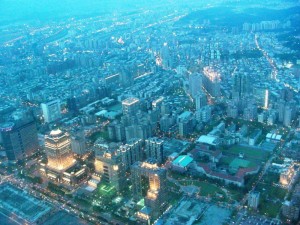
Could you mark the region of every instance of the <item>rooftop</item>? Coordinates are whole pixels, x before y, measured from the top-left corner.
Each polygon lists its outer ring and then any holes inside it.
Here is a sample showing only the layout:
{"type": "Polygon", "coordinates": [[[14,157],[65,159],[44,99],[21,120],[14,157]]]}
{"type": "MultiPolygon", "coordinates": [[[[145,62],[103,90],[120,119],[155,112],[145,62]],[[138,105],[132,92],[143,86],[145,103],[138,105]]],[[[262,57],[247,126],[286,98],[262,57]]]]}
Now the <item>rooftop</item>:
{"type": "Polygon", "coordinates": [[[173,161],[173,165],[176,165],[181,167],[185,167],[190,164],[193,160],[193,158],[187,155],[182,155],[178,157],[173,161]]]}

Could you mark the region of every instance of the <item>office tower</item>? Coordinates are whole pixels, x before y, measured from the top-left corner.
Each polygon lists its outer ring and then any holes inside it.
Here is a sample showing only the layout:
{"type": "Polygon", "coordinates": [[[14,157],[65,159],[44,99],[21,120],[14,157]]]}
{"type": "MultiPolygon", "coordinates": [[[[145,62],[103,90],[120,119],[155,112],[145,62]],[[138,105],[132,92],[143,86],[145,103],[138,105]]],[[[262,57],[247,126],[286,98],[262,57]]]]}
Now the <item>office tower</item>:
{"type": "Polygon", "coordinates": [[[67,99],[67,105],[68,111],[73,113],[77,113],[78,111],[77,101],[75,97],[71,97],[67,99]]]}
{"type": "Polygon", "coordinates": [[[131,165],[138,161],[142,161],[143,159],[143,143],[142,139],[135,138],[128,141],[127,144],[120,146],[120,151],[122,156],[122,160],[126,170],[130,168],[131,165]]]}
{"type": "Polygon", "coordinates": [[[163,65],[161,66],[165,69],[169,69],[172,68],[172,63],[173,65],[172,58],[170,52],[170,51],[169,47],[167,43],[164,43],[163,48],[162,46],[160,54],[161,56],[160,60],[157,59],[157,64],[159,65],[163,65]],[[161,62],[158,62],[159,61],[161,62]]]}
{"type": "Polygon", "coordinates": [[[145,203],[145,208],[141,209],[137,214],[138,218],[142,220],[148,220],[152,221],[159,217],[163,212],[167,206],[166,173],[166,169],[158,166],[155,160],[148,160],[145,162],[136,162],[131,168],[131,175],[133,198],[139,200],[144,197],[145,203]]]}
{"type": "Polygon", "coordinates": [[[128,98],[122,101],[122,106],[123,114],[126,115],[133,115],[137,114],[137,113],[139,110],[140,106],[140,102],[138,98],[131,97],[129,98],[128,98]]]}
{"type": "Polygon", "coordinates": [[[278,109],[278,118],[279,122],[283,122],[284,118],[285,106],[285,102],[284,100],[280,100],[278,104],[277,111],[278,109]]]}
{"type": "Polygon", "coordinates": [[[150,138],[146,140],[145,141],[145,149],[146,157],[147,159],[152,158],[156,160],[159,164],[163,163],[164,158],[163,151],[163,140],[159,139],[155,137],[154,138],[150,138]]]}
{"type": "Polygon", "coordinates": [[[211,96],[215,98],[220,96],[221,95],[220,84],[221,81],[220,74],[209,67],[205,67],[203,70],[204,75],[203,78],[203,85],[205,89],[211,96]]]}
{"type": "Polygon", "coordinates": [[[86,145],[86,141],[85,134],[83,129],[80,129],[73,131],[71,135],[71,148],[74,154],[82,155],[86,153],[87,151],[86,145]]]}
{"type": "Polygon", "coordinates": [[[71,143],[70,139],[69,134],[58,129],[56,130],[52,130],[49,135],[45,135],[45,151],[47,156],[48,162],[47,166],[52,169],[54,170],[63,171],[69,168],[74,165],[76,161],[75,160],[72,153],[71,148],[71,143]]]}
{"type": "Polygon", "coordinates": [[[244,96],[249,94],[250,92],[250,80],[248,74],[244,73],[236,73],[233,77],[233,98],[240,98],[244,96]]]}
{"type": "Polygon", "coordinates": [[[122,161],[122,157],[119,150],[117,145],[112,146],[112,145],[105,144],[101,144],[101,146],[97,146],[97,148],[95,148],[95,155],[96,153],[95,162],[95,172],[101,176],[102,181],[107,183],[115,187],[117,191],[119,191],[123,189],[126,178],[125,175],[125,170],[124,165],[122,161]]]}
{"type": "Polygon", "coordinates": [[[283,125],[288,127],[289,126],[291,125],[292,117],[292,110],[290,106],[288,105],[286,105],[284,109],[284,112],[283,125]]]}
{"type": "Polygon", "coordinates": [[[179,115],[177,119],[178,124],[179,134],[182,137],[184,137],[188,135],[193,132],[194,124],[193,114],[191,113],[192,112],[186,111],[179,115]]]}
{"type": "Polygon", "coordinates": [[[269,104],[269,90],[263,87],[257,87],[253,88],[253,96],[255,101],[257,105],[263,108],[267,109],[269,104]]]}
{"type": "Polygon", "coordinates": [[[201,91],[200,93],[199,91],[195,97],[196,109],[196,111],[201,109],[203,107],[207,105],[207,98],[206,94],[201,91]]]}
{"type": "Polygon", "coordinates": [[[173,117],[168,115],[166,115],[162,117],[159,122],[159,127],[162,132],[168,132],[170,131],[170,127],[174,124],[174,120],[175,121],[173,117]]]}
{"type": "Polygon", "coordinates": [[[257,209],[257,208],[259,204],[260,193],[258,192],[253,191],[249,193],[248,198],[248,206],[252,208],[257,209]]]}
{"type": "Polygon", "coordinates": [[[56,120],[61,118],[61,112],[60,101],[58,100],[54,100],[46,103],[42,103],[41,106],[43,113],[44,120],[46,123],[50,123],[56,121],[56,120]]]}
{"type": "Polygon", "coordinates": [[[18,160],[22,160],[26,157],[31,155],[37,151],[39,147],[38,137],[37,130],[35,122],[31,120],[32,121],[20,121],[15,123],[11,122],[4,123],[0,125],[0,131],[1,141],[7,156],[8,160],[14,161],[18,160]]]}
{"type": "Polygon", "coordinates": [[[195,98],[198,93],[202,91],[202,75],[198,73],[194,73],[189,76],[189,91],[192,97],[195,98]]]}
{"type": "Polygon", "coordinates": [[[178,125],[179,131],[179,135],[182,137],[186,137],[188,135],[193,132],[194,124],[192,119],[190,118],[186,118],[188,119],[185,119],[179,122],[178,125]]]}

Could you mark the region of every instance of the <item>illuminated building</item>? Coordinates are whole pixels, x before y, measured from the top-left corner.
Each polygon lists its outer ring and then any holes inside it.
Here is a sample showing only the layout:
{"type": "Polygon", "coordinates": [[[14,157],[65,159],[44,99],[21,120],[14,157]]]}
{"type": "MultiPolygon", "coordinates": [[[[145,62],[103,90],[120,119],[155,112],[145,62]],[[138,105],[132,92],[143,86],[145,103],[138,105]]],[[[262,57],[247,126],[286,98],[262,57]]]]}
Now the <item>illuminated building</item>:
{"type": "Polygon", "coordinates": [[[0,143],[2,143],[8,159],[13,161],[17,160],[21,160],[31,155],[36,152],[39,147],[38,141],[38,137],[36,125],[34,121],[22,121],[17,123],[11,122],[4,123],[0,125],[0,143]]]}
{"type": "Polygon", "coordinates": [[[163,212],[166,208],[167,204],[166,179],[166,169],[158,166],[155,160],[148,160],[145,162],[138,162],[134,164],[131,168],[131,176],[133,196],[135,200],[139,200],[144,197],[145,203],[145,208],[138,212],[137,215],[138,219],[143,222],[152,221],[159,217],[163,212]]]}
{"type": "Polygon", "coordinates": [[[46,103],[42,103],[41,106],[43,114],[44,120],[46,123],[50,123],[56,121],[56,120],[61,118],[61,112],[60,101],[58,100],[54,100],[46,103]]]}
{"type": "Polygon", "coordinates": [[[203,70],[204,75],[203,78],[203,85],[205,89],[209,94],[210,96],[215,98],[220,96],[221,94],[220,87],[221,77],[220,79],[220,74],[209,67],[205,67],[203,70]]]}
{"type": "Polygon", "coordinates": [[[284,169],[280,174],[280,184],[285,186],[289,185],[293,177],[295,172],[294,167],[294,165],[295,164],[291,163],[288,168],[284,169]]]}
{"type": "Polygon", "coordinates": [[[116,188],[117,191],[120,191],[123,187],[124,189],[125,175],[125,169],[124,165],[122,161],[122,157],[117,145],[101,144],[95,148],[96,157],[95,158],[95,173],[101,176],[101,180],[104,182],[108,183],[116,188]]]}
{"type": "Polygon", "coordinates": [[[88,171],[85,165],[81,166],[76,164],[76,160],[73,158],[73,154],[71,150],[71,141],[68,133],[58,129],[56,130],[52,130],[49,135],[45,135],[45,149],[48,161],[48,163],[46,164],[41,163],[41,167],[40,170],[41,174],[52,180],[56,182],[62,183],[66,183],[69,185],[75,185],[83,181],[87,176],[88,171]]]}
{"type": "Polygon", "coordinates": [[[122,106],[123,114],[126,115],[135,115],[138,111],[140,106],[140,102],[138,98],[131,97],[129,98],[128,98],[122,101],[122,106]]]}
{"type": "Polygon", "coordinates": [[[268,109],[269,103],[269,90],[265,88],[260,87],[257,87],[253,88],[253,96],[255,101],[258,106],[264,108],[264,109],[268,109]]]}
{"type": "Polygon", "coordinates": [[[150,138],[146,140],[145,141],[145,148],[146,158],[152,158],[156,160],[157,160],[158,163],[163,163],[164,158],[163,151],[163,140],[156,138],[150,138]]]}
{"type": "Polygon", "coordinates": [[[45,149],[48,161],[48,162],[47,166],[52,169],[62,171],[74,165],[76,161],[73,157],[71,149],[71,143],[70,139],[69,134],[58,129],[56,130],[52,130],[49,135],[45,135],[45,149]]]}

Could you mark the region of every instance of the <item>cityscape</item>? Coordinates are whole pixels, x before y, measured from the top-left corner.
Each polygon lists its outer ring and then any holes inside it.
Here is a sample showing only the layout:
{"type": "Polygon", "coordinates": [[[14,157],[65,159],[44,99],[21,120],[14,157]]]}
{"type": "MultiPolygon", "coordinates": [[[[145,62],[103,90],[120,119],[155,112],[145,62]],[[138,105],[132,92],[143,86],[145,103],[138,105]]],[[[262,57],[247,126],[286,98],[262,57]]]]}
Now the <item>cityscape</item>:
{"type": "Polygon", "coordinates": [[[90,224],[119,225],[271,225],[300,224],[300,0],[294,0],[166,0],[140,1],[134,0],[72,1],[68,0],[56,1],[11,0],[0,2],[0,225],[86,225],[90,224]]]}

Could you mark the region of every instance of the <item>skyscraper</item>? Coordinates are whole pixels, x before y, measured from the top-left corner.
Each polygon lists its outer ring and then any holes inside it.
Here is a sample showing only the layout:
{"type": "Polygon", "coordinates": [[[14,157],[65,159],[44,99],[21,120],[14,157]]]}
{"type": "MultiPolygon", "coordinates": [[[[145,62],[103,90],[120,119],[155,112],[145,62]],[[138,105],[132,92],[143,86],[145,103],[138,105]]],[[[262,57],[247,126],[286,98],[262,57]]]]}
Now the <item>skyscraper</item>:
{"type": "Polygon", "coordinates": [[[118,150],[117,146],[114,146],[106,144],[102,144],[102,146],[96,148],[95,151],[96,155],[95,162],[95,172],[101,176],[102,181],[107,183],[113,186],[119,191],[123,189],[124,188],[125,176],[124,177],[125,172],[125,168],[123,163],[122,160],[121,152],[118,150]]]}
{"type": "Polygon", "coordinates": [[[155,137],[156,138],[150,138],[146,140],[145,141],[145,148],[146,158],[152,158],[156,160],[157,160],[158,163],[162,163],[164,158],[163,151],[163,140],[159,139],[155,137]]]}
{"type": "Polygon", "coordinates": [[[215,98],[220,96],[221,94],[220,85],[221,77],[220,79],[220,74],[209,67],[205,67],[203,70],[204,74],[203,79],[203,85],[206,90],[211,96],[215,98]]]}
{"type": "Polygon", "coordinates": [[[77,162],[75,160],[72,153],[71,148],[71,143],[70,139],[69,134],[58,129],[56,130],[52,130],[49,135],[45,135],[45,149],[48,161],[48,162],[47,166],[52,169],[60,171],[66,170],[77,162]]]}
{"type": "Polygon", "coordinates": [[[198,73],[194,73],[189,76],[189,90],[192,97],[195,98],[198,93],[202,91],[202,75],[198,73]]]}
{"type": "Polygon", "coordinates": [[[54,100],[46,103],[42,103],[41,106],[43,113],[44,121],[47,123],[49,123],[53,122],[58,119],[61,118],[61,112],[60,101],[58,100],[54,100]]]}
{"type": "Polygon", "coordinates": [[[129,169],[131,165],[138,161],[142,161],[143,159],[143,149],[142,147],[143,143],[142,139],[135,138],[128,141],[127,144],[120,146],[121,156],[122,154],[122,160],[125,167],[125,169],[129,169]]]}
{"type": "Polygon", "coordinates": [[[83,129],[79,129],[77,130],[72,132],[71,139],[71,147],[72,151],[76,154],[81,155],[85,154],[87,149],[86,148],[86,141],[85,134],[83,129]]]}
{"type": "Polygon", "coordinates": [[[157,218],[162,214],[165,209],[167,205],[166,180],[166,169],[158,166],[155,160],[148,160],[145,162],[138,162],[134,164],[131,168],[131,175],[132,187],[133,195],[134,199],[138,200],[143,197],[145,201],[145,208],[139,211],[137,215],[139,219],[144,220],[150,220],[152,221],[157,218]]]}
{"type": "Polygon", "coordinates": [[[200,93],[199,91],[195,97],[196,109],[196,111],[201,109],[203,107],[207,105],[207,98],[206,94],[201,91],[200,93]]]}
{"type": "Polygon", "coordinates": [[[249,94],[250,90],[250,82],[248,74],[242,73],[236,73],[233,77],[233,98],[241,98],[241,97],[246,95],[249,94]]]}
{"type": "Polygon", "coordinates": [[[29,156],[36,152],[39,147],[37,130],[35,122],[32,120],[30,121],[20,121],[15,123],[13,122],[8,122],[0,125],[0,131],[1,141],[7,156],[8,160],[21,160],[28,156],[29,156]]]}

